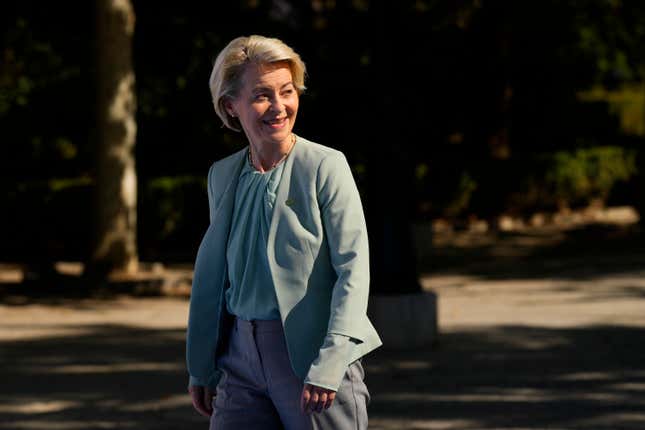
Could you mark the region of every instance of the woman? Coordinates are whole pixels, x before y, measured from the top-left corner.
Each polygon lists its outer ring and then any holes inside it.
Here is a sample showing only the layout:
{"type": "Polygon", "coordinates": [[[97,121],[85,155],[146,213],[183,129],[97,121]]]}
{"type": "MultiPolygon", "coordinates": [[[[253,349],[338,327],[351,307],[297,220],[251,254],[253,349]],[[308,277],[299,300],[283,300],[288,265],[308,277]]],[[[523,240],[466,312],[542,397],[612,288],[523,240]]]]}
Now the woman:
{"type": "Polygon", "coordinates": [[[359,194],[345,157],[338,151],[294,135],[293,130],[304,85],[305,65],[297,54],[280,40],[258,36],[236,38],[218,55],[209,82],[216,113],[228,128],[246,133],[248,147],[211,165],[208,178],[210,225],[200,245],[196,260],[187,336],[187,363],[190,376],[189,389],[195,409],[211,418],[211,429],[367,429],[367,404],[369,399],[360,358],[382,344],[366,315],[369,282],[368,239],[359,194]]]}

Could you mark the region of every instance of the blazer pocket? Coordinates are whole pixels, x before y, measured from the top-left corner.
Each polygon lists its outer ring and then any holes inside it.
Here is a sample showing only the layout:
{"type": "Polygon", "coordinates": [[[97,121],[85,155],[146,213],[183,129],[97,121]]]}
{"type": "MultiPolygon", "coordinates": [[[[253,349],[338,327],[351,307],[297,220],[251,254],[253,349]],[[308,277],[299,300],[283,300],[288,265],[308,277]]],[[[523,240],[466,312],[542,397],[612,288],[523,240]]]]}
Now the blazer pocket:
{"type": "Polygon", "coordinates": [[[298,237],[296,234],[291,234],[286,241],[286,245],[289,250],[290,255],[294,258],[299,259],[306,258],[313,261],[313,253],[311,247],[309,243],[306,239],[298,237]]]}

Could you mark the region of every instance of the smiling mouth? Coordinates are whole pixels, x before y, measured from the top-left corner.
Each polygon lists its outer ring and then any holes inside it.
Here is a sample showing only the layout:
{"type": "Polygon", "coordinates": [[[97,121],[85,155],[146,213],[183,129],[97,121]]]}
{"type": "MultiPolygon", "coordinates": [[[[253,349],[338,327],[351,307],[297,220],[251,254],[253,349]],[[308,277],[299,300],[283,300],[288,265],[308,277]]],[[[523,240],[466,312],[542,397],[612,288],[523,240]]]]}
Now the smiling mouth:
{"type": "Polygon", "coordinates": [[[280,128],[285,125],[286,122],[288,117],[287,117],[282,118],[269,120],[264,120],[263,122],[273,128],[280,128]]]}

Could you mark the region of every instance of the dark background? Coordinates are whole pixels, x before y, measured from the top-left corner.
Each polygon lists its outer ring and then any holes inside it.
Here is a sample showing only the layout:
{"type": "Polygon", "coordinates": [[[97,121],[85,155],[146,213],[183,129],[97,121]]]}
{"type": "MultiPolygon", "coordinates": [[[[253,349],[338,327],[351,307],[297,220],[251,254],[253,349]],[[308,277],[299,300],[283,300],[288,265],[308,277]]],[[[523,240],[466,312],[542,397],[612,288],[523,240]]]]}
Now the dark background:
{"type": "MultiPolygon", "coordinates": [[[[208,222],[205,177],[209,164],[245,145],[243,136],[224,129],[213,111],[207,82],[216,54],[234,37],[256,33],[280,38],[300,53],[308,68],[307,93],[302,97],[296,132],[309,139],[342,150],[347,155],[364,198],[369,227],[444,219],[452,223],[476,219],[493,220],[503,213],[526,219],[536,212],[553,212],[596,204],[641,206],[642,147],[645,136],[645,4],[639,0],[539,1],[296,1],[183,2],[133,1],[137,18],[134,45],[137,101],[138,247],[143,261],[191,261],[208,222]]],[[[0,261],[85,260],[90,246],[95,144],[95,32],[93,2],[81,1],[53,2],[25,1],[2,3],[0,59],[0,261]]]]}

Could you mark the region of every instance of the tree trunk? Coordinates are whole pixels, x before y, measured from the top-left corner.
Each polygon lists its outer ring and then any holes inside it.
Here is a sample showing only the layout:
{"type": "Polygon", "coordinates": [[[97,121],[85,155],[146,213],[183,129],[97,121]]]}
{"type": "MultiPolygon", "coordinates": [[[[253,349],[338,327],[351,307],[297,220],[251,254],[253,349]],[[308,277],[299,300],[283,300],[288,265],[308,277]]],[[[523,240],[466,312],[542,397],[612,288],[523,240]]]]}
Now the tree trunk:
{"type": "Polygon", "coordinates": [[[138,262],[136,234],[137,220],[137,181],[134,152],[136,137],[136,122],[135,117],[136,103],[134,86],[135,80],[132,57],[132,44],[135,25],[135,14],[130,0],[96,0],[97,56],[97,123],[96,138],[97,146],[95,206],[95,234],[89,270],[111,271],[116,270],[130,272],[137,271],[138,262]]]}

